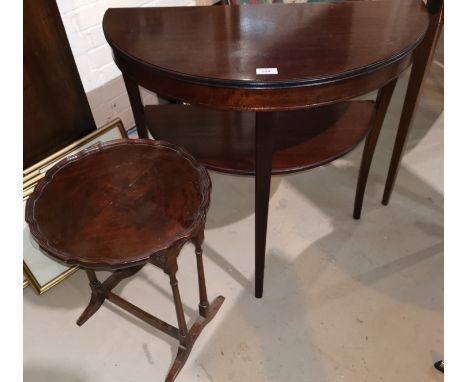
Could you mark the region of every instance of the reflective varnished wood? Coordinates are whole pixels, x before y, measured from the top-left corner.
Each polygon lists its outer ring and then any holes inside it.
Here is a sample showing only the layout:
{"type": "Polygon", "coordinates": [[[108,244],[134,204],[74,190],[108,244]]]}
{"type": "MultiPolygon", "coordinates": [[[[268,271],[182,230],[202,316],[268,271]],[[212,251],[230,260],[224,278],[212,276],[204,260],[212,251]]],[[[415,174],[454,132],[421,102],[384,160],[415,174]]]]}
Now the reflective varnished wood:
{"type": "Polygon", "coordinates": [[[55,1],[45,0],[23,0],[23,124],[23,169],[28,168],[95,130],[96,126],[93,117],[74,59],[58,7],[55,1]]]}
{"type": "MultiPolygon", "coordinates": [[[[323,118],[308,132],[300,122],[287,156],[278,155],[284,143],[276,140],[286,136],[287,123],[307,120],[307,111],[301,119],[282,115],[278,112],[309,109],[341,102],[386,87],[386,95],[391,95],[394,80],[411,64],[414,50],[422,40],[428,26],[428,13],[422,2],[403,0],[380,0],[382,1],[273,5],[161,8],[109,9],[104,16],[103,27],[106,38],[113,50],[115,62],[124,75],[139,133],[143,137],[147,127],[156,135],[175,138],[174,142],[187,145],[210,167],[233,173],[256,173],[256,261],[256,296],[261,298],[263,291],[263,271],[267,225],[269,186],[271,172],[281,173],[310,168],[330,160],[337,154],[351,149],[365,135],[367,111],[361,118],[364,125],[349,134],[345,134],[347,118],[328,124],[327,128],[339,126],[336,136],[326,131],[328,147],[311,154],[307,149],[314,148],[310,134],[321,129],[323,118]],[[195,105],[227,110],[258,113],[238,116],[206,113],[209,139],[189,142],[186,133],[201,138],[201,129],[189,132],[201,115],[195,107],[191,107],[192,118],[176,113],[171,116],[172,122],[162,122],[152,110],[144,111],[136,85],[142,86],[163,96],[195,105]],[[253,153],[244,157],[241,164],[234,163],[241,151],[226,145],[234,134],[242,135],[247,131],[246,147],[253,147],[253,153]],[[175,132],[164,129],[164,125],[179,124],[184,118],[193,122],[175,132]],[[277,75],[256,75],[256,68],[277,68],[277,75]],[[335,150],[339,135],[345,140],[344,150],[335,150]],[[216,119],[223,120],[216,134],[213,126],[216,119]],[[241,121],[239,131],[229,128],[235,125],[234,120],[241,121]],[[255,134],[250,127],[255,122],[255,134]],[[215,141],[219,146],[209,146],[215,141]]],[[[368,140],[362,162],[354,216],[359,217],[368,172],[380,128],[390,97],[385,95],[374,110],[376,117],[372,122],[372,136],[368,140]]]]}
{"type": "Polygon", "coordinates": [[[31,232],[42,248],[62,262],[84,266],[110,269],[114,267],[133,266],[146,263],[153,256],[175,244],[189,240],[204,222],[209,202],[210,183],[206,170],[190,156],[172,144],[147,140],[125,140],[102,144],[65,159],[50,169],[27,201],[26,216],[31,232]]]}
{"type": "MultiPolygon", "coordinates": [[[[146,106],[145,111],[148,128],[153,136],[171,142],[176,142],[186,149],[208,168],[220,172],[242,175],[255,175],[255,112],[241,112],[225,111],[179,104],[157,106],[146,106]]],[[[326,164],[346,154],[364,139],[372,126],[375,109],[374,101],[357,101],[341,103],[319,108],[278,113],[278,119],[273,127],[274,142],[272,162],[272,174],[277,175],[302,171],[326,164]]]]}
{"type": "Polygon", "coordinates": [[[409,65],[412,52],[424,36],[428,23],[427,11],[421,1],[383,0],[375,2],[346,2],[338,4],[304,4],[237,6],[109,9],[104,16],[103,27],[107,40],[113,49],[115,61],[122,71],[139,84],[160,94],[195,104],[242,110],[280,110],[304,108],[351,98],[378,88],[396,76],[409,65]],[[278,68],[278,75],[256,75],[256,68],[278,68]]]}
{"type": "Polygon", "coordinates": [[[385,118],[388,106],[392,97],[394,89],[396,85],[397,79],[395,79],[380,89],[377,96],[376,105],[376,114],[373,128],[368,135],[365,144],[359,172],[357,188],[355,196],[355,201],[353,215],[354,219],[360,219],[361,215],[364,195],[373,155],[383,122],[385,118]]]}
{"type": "Polygon", "coordinates": [[[29,198],[26,207],[26,218],[33,236],[45,252],[61,262],[80,265],[86,269],[92,294],[89,304],[76,323],[81,326],[100,308],[106,299],[151,325],[178,340],[179,346],[176,357],[165,381],[173,381],[185,363],[196,340],[205,326],[213,319],[225,299],[220,295],[210,305],[207,296],[202,256],[203,231],[210,197],[211,183],[207,171],[184,151],[172,144],[160,141],[146,140],[117,140],[101,144],[64,159],[49,170],[29,198]],[[135,274],[148,262],[160,268],[168,275],[173,294],[178,328],[148,313],[115,294],[111,291],[123,280],[135,274]],[[200,298],[199,307],[200,315],[191,328],[187,327],[176,276],[178,268],[177,259],[182,247],[187,241],[193,242],[195,248],[200,298]],[[96,276],[95,269],[113,270],[113,274],[101,283],[96,276]]]}
{"type": "Polygon", "coordinates": [[[404,149],[408,133],[412,124],[416,110],[418,106],[423,84],[432,62],[432,60],[443,25],[444,11],[444,0],[428,0],[427,5],[430,15],[430,24],[427,32],[415,55],[404,103],[389,167],[382,201],[383,205],[388,205],[393,189],[404,149]]]}

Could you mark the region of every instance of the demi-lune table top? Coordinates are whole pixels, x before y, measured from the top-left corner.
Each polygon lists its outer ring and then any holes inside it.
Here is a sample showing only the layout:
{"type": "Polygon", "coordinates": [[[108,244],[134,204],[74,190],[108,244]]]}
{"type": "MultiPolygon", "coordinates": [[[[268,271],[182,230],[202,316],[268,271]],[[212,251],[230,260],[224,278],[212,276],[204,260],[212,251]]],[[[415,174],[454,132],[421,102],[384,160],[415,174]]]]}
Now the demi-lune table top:
{"type": "Polygon", "coordinates": [[[211,184],[206,170],[184,151],[169,143],[149,140],[118,140],[100,144],[61,161],[48,171],[45,178],[37,185],[34,192],[27,201],[26,216],[33,236],[47,253],[63,262],[96,268],[118,268],[146,263],[153,256],[179,243],[183,245],[204,223],[208,206],[211,184]]]}
{"type": "Polygon", "coordinates": [[[198,83],[248,88],[274,88],[288,86],[300,86],[332,82],[381,68],[410,53],[423,37],[428,25],[428,15],[422,1],[400,0],[381,0],[331,3],[225,6],[199,7],[117,8],[108,10],[104,16],[103,27],[107,40],[113,49],[151,68],[179,78],[198,83]],[[278,73],[270,75],[256,74],[256,68],[276,68],[278,73]]]}

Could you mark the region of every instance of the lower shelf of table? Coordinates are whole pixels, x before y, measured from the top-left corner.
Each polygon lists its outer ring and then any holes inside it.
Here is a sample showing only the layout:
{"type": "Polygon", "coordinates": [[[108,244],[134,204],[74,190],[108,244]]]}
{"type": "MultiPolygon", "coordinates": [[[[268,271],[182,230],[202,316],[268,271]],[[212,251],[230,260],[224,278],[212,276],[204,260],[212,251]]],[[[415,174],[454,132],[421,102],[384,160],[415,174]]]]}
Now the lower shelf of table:
{"type": "MultiPolygon", "coordinates": [[[[175,104],[162,105],[145,107],[145,116],[148,129],[154,138],[168,141],[183,147],[208,168],[220,172],[243,175],[255,175],[255,112],[237,112],[216,110],[189,105],[175,104]]],[[[372,125],[376,104],[372,101],[350,101],[314,109],[278,113],[277,125],[273,126],[274,142],[274,152],[272,162],[272,174],[286,174],[313,168],[330,162],[346,154],[365,138],[372,125]]]]}

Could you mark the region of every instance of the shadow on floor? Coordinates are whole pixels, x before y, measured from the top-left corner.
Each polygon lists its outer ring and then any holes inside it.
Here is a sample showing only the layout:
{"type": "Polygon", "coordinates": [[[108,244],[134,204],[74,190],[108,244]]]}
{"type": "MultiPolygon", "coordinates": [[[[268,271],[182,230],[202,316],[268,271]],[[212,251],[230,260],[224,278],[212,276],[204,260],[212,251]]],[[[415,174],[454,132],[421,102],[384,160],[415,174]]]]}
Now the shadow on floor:
{"type": "MultiPolygon", "coordinates": [[[[316,381],[324,381],[328,380],[322,372],[321,360],[316,351],[313,329],[310,324],[304,302],[304,290],[298,283],[298,279],[293,267],[284,260],[279,254],[269,253],[267,270],[269,279],[275,280],[269,286],[269,291],[263,300],[254,299],[249,290],[245,290],[235,302],[235,309],[227,314],[220,327],[210,339],[210,345],[205,347],[197,360],[204,371],[209,370],[209,380],[218,381],[243,381],[270,380],[303,382],[310,381],[312,375],[316,381]],[[237,359],[234,366],[232,362],[233,357],[237,359]],[[235,332],[228,329],[236,327],[235,332]]],[[[246,279],[242,276],[240,282],[245,283],[246,279]]],[[[312,271],[311,277],[318,276],[312,271]]],[[[251,289],[252,281],[248,280],[251,289]]],[[[213,253],[207,256],[213,257],[213,253]]],[[[238,279],[238,275],[233,276],[238,279]]]]}

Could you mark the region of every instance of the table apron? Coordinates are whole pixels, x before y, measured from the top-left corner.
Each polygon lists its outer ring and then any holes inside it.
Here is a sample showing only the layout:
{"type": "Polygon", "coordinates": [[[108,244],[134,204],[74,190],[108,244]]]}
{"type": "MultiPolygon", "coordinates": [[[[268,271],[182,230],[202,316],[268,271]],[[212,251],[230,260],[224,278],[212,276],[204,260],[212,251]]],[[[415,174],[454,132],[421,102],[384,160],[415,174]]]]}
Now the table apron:
{"type": "Polygon", "coordinates": [[[306,109],[339,102],[361,96],[380,88],[400,75],[404,70],[410,66],[412,59],[412,52],[388,65],[357,76],[323,84],[298,87],[288,87],[273,89],[238,88],[225,86],[211,86],[188,81],[172,75],[166,74],[137,61],[132,60],[114,49],[114,58],[117,65],[124,74],[130,77],[139,85],[162,96],[196,105],[205,106],[219,109],[245,111],[282,111],[306,109]]]}

